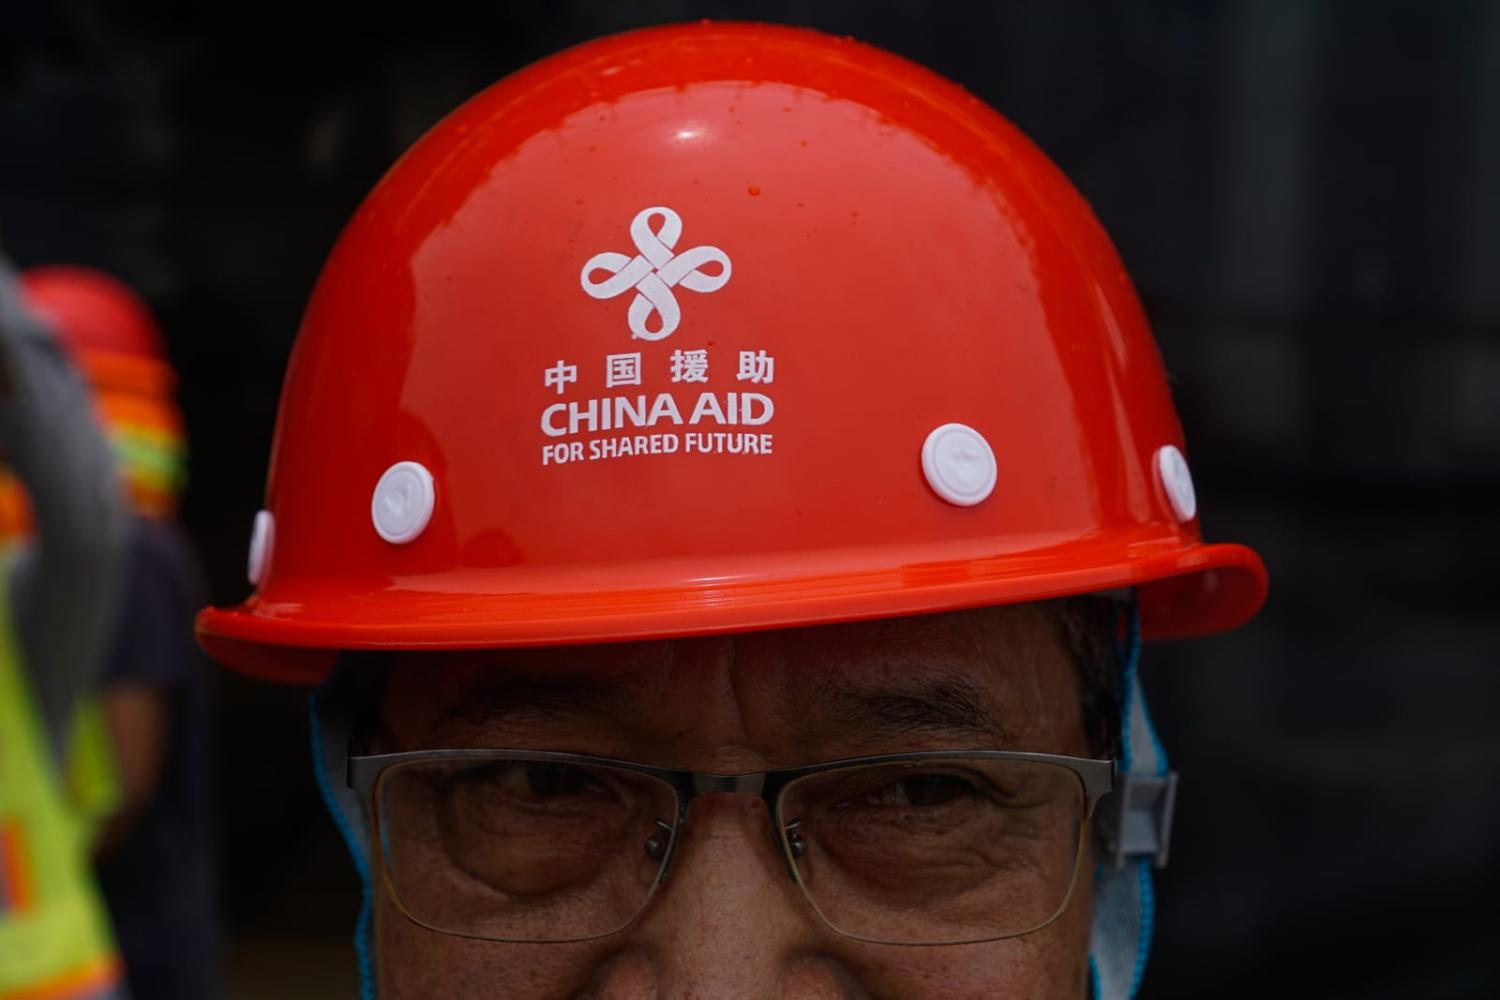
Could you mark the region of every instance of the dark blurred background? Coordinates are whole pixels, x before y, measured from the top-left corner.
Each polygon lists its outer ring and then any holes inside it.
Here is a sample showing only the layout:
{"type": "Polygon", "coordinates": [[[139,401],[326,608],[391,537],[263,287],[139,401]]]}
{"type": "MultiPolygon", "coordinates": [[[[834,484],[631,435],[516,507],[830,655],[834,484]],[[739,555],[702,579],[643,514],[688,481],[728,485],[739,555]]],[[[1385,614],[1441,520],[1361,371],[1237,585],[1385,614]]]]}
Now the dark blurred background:
{"type": "MultiPolygon", "coordinates": [[[[1150,650],[1145,683],[1184,783],[1172,865],[1162,880],[1159,932],[1147,997],[1500,997],[1494,910],[1500,891],[1500,808],[1490,790],[1500,762],[1500,617],[1491,578],[1500,548],[1500,4],[1476,2],[800,2],[426,2],[388,11],[352,2],[174,4],[0,1],[0,235],[18,263],[77,262],[103,267],[135,284],[160,313],[179,372],[193,455],[183,519],[206,560],[217,602],[243,597],[246,541],[261,492],[280,379],[304,301],[343,222],[393,159],[446,111],[508,71],[569,44],[637,25],[694,18],[758,18],[815,26],[887,47],[951,76],[1020,124],[1081,188],[1116,241],[1154,321],[1188,432],[1208,535],[1256,545],[1273,569],[1272,599],[1259,621],[1233,637],[1150,650]]],[[[222,846],[233,997],[352,996],[354,881],[316,801],[305,752],[304,692],[217,677],[222,846]]]]}

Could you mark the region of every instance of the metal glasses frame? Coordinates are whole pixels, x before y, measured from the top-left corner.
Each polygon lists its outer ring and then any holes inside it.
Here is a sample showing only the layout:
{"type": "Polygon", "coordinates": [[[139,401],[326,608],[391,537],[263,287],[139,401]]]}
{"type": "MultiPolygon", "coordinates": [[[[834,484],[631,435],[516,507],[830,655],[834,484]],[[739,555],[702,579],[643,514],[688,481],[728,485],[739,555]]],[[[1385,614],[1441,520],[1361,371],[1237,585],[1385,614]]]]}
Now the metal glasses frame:
{"type": "Polygon", "coordinates": [[[843,937],[875,944],[921,947],[1000,940],[1027,935],[1050,925],[1066,908],[1076,885],[1084,834],[1100,800],[1115,788],[1118,772],[1116,761],[1026,751],[960,750],[926,751],[855,757],[791,768],[733,774],[725,774],[660,767],[621,759],[575,753],[511,749],[462,748],[351,756],[347,763],[347,784],[359,797],[372,824],[374,855],[390,897],[407,918],[428,929],[451,936],[515,943],[573,943],[595,940],[622,932],[639,919],[668,878],[692,802],[700,796],[715,794],[753,795],[764,801],[772,822],[772,831],[789,874],[825,925],[843,937]],[[868,766],[934,762],[949,760],[1011,761],[1058,766],[1071,770],[1080,780],[1086,805],[1081,820],[1079,848],[1067,894],[1049,919],[1033,928],[994,937],[952,942],[916,942],[881,939],[852,934],[834,925],[823,913],[797,873],[793,824],[787,824],[781,812],[781,793],[795,781],[811,775],[868,766]],[[389,879],[377,806],[379,782],[392,769],[415,763],[500,760],[602,767],[635,773],[661,781],[675,790],[676,810],[656,879],[632,917],[610,931],[578,937],[540,940],[499,938],[459,932],[429,924],[409,912],[389,879]]]}

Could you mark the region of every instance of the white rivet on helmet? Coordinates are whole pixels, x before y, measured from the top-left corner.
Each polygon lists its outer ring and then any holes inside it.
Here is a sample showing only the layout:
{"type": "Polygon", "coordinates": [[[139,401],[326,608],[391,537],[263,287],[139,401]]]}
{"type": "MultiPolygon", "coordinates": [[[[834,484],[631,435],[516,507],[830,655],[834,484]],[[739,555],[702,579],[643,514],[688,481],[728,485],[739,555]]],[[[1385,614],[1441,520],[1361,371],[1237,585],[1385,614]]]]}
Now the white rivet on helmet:
{"type": "Polygon", "coordinates": [[[1196,515],[1196,494],[1188,464],[1181,451],[1175,445],[1162,446],[1156,453],[1156,471],[1173,513],[1179,522],[1186,523],[1192,521],[1196,515]]]}
{"type": "Polygon", "coordinates": [[[392,544],[406,544],[420,536],[427,526],[435,507],[435,488],[433,476],[422,464],[412,461],[402,461],[393,465],[384,472],[375,487],[371,502],[371,514],[374,527],[381,538],[392,544]]]}
{"type": "Polygon", "coordinates": [[[988,442],[978,431],[964,424],[950,423],[935,428],[927,437],[922,448],[922,466],[928,485],[943,499],[957,506],[972,506],[984,501],[991,493],[997,482],[997,466],[994,454],[988,442]]]}
{"type": "Polygon", "coordinates": [[[263,582],[268,567],[274,539],[274,517],[270,511],[262,509],[255,514],[247,561],[247,573],[249,582],[256,587],[263,582]]]}

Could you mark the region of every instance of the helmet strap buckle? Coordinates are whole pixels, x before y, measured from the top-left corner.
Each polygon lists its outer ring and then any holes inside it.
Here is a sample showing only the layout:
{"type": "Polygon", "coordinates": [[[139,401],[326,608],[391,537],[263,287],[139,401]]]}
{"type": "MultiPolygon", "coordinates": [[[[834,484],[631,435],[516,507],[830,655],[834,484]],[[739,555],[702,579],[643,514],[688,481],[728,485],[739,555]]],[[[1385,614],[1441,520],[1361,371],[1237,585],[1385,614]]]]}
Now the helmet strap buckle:
{"type": "Polygon", "coordinates": [[[1116,787],[1101,803],[1098,823],[1103,854],[1102,861],[1118,872],[1131,860],[1148,858],[1156,869],[1163,869],[1167,864],[1177,796],[1178,774],[1173,770],[1163,775],[1122,772],[1117,775],[1116,787]]]}

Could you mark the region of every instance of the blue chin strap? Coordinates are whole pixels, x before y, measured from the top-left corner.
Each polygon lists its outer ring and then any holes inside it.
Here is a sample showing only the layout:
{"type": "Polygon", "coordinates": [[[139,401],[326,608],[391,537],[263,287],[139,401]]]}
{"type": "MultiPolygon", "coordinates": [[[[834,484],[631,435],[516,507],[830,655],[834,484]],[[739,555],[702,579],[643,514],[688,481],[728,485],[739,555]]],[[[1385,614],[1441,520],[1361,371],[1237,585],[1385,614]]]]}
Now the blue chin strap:
{"type": "MultiPolygon", "coordinates": [[[[1101,859],[1093,878],[1094,911],[1090,957],[1090,977],[1092,1000],[1131,1000],[1138,990],[1150,948],[1154,914],[1152,868],[1165,866],[1176,790],[1176,774],[1168,770],[1166,756],[1152,725],[1138,675],[1140,632],[1138,613],[1132,600],[1122,641],[1117,647],[1123,752],[1115,791],[1100,803],[1097,818],[1101,859]]],[[[373,871],[369,820],[357,795],[348,786],[344,771],[358,707],[340,663],[310,701],[312,755],[321,796],[348,849],[361,882],[362,899],[354,937],[360,981],[360,1000],[377,1000],[377,984],[373,953],[373,871]]]]}
{"type": "Polygon", "coordinates": [[[358,795],[349,788],[345,772],[351,739],[357,719],[357,703],[342,678],[346,675],[341,661],[310,699],[311,745],[315,774],[322,799],[350,853],[361,883],[361,904],[354,937],[360,983],[360,1000],[375,1000],[377,993],[376,971],[373,960],[373,895],[370,823],[358,795]]]}
{"type": "Polygon", "coordinates": [[[1097,819],[1101,859],[1093,877],[1094,905],[1090,959],[1092,1000],[1131,1000],[1138,991],[1149,954],[1154,920],[1153,868],[1166,866],[1178,775],[1168,769],[1166,756],[1150,718],[1138,672],[1141,642],[1138,610],[1131,600],[1122,641],[1116,648],[1119,676],[1122,751],[1115,791],[1100,803],[1097,819]]]}

